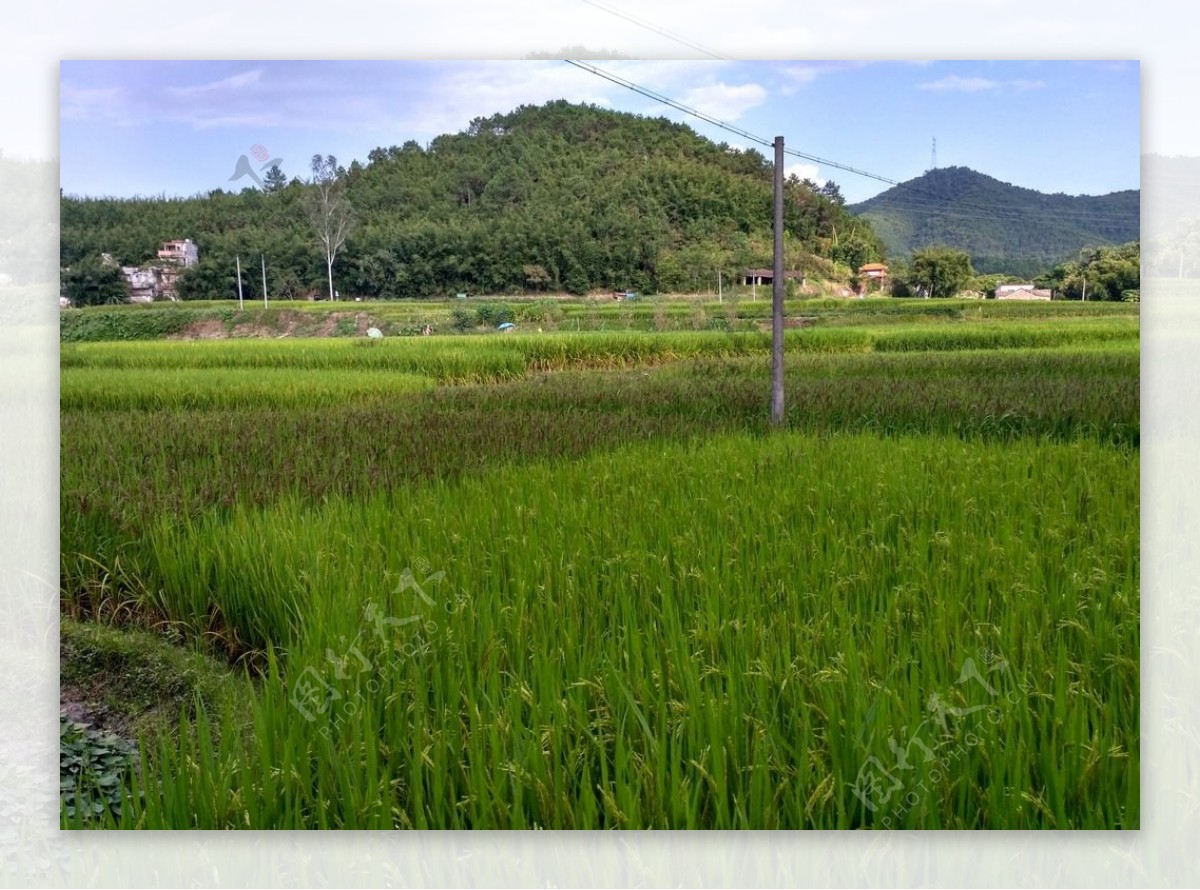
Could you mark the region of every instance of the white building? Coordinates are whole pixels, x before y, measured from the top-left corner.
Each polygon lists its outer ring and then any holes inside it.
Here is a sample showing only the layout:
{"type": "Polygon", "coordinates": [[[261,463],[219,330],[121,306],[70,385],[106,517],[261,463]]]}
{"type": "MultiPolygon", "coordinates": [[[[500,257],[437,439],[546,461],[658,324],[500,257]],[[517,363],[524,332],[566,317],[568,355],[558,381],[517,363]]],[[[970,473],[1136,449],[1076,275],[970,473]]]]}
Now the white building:
{"type": "Polygon", "coordinates": [[[198,249],[195,243],[190,239],[166,241],[157,253],[159,259],[177,263],[186,268],[193,266],[198,262],[198,249]]]}
{"type": "Polygon", "coordinates": [[[1027,284],[1010,284],[998,286],[995,291],[995,299],[1022,300],[1052,300],[1052,290],[1036,288],[1033,283],[1027,284]]]}

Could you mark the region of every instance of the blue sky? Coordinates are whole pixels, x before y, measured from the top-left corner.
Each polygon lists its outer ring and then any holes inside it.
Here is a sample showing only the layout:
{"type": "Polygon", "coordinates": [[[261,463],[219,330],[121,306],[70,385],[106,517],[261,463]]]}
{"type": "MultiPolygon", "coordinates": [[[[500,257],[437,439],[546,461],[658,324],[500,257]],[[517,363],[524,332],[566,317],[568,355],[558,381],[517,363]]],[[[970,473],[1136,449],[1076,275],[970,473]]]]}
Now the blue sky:
{"type": "MultiPolygon", "coordinates": [[[[274,61],[63,61],[60,71],[60,182],[68,195],[186,195],[252,184],[248,178],[230,182],[240,155],[280,158],[286,174],[307,176],[307,161],[315,152],[364,161],[370,149],[414,139],[424,145],[439,134],[464,130],[472,118],[560,98],[683,121],[707,137],[735,145],[753,144],[563,61],[492,61],[286,62],[274,61]]],[[[931,142],[936,136],[938,166],[964,165],[1025,188],[1072,194],[1097,194],[1138,187],[1140,156],[1140,74],[1138,62],[1086,61],[908,61],[898,62],[649,60],[590,63],[765,139],[783,134],[787,147],[903,182],[924,172],[931,165],[931,142]]],[[[877,181],[789,156],[788,172],[837,182],[850,202],[864,199],[888,187],[877,181]]]]}

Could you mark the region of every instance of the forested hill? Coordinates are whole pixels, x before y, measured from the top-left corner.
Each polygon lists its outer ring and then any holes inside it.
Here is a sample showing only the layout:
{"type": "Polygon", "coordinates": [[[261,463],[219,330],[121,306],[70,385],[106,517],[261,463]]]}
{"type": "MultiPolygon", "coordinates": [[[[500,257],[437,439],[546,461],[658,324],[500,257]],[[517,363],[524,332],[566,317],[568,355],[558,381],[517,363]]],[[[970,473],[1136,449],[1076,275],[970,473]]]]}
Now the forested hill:
{"type": "Polygon", "coordinates": [[[869,221],[892,257],[906,257],[914,250],[938,243],[968,251],[977,272],[999,272],[1033,277],[1075,254],[1082,248],[1130,242],[1139,239],[1139,191],[1129,190],[1098,196],[1076,196],[1043,193],[1012,185],[961,166],[931,170],[922,176],[896,186],[849,209],[869,221]]]}
{"type": "MultiPolygon", "coordinates": [[[[412,142],[372,151],[365,165],[354,162],[344,174],[357,222],[333,271],[342,294],[389,298],[453,293],[551,289],[629,288],[646,292],[707,288],[721,268],[728,280],[740,267],[769,265],[771,253],[771,165],[761,153],[711,143],[684,125],[559,101],[475,120],[462,133],[440,136],[424,147],[412,142]]],[[[105,252],[128,264],[149,260],[164,239],[190,237],[199,245],[201,261],[186,292],[199,296],[232,294],[234,257],[266,257],[275,292],[281,280],[295,294],[319,287],[324,278],[323,257],[302,209],[309,186],[295,178],[270,193],[254,189],[182,199],[62,199],[62,265],[105,252]]],[[[792,178],[787,187],[788,266],[817,275],[850,274],[849,266],[875,258],[882,248],[867,224],[847,212],[835,186],[816,187],[792,178]]],[[[258,276],[245,275],[252,295],[258,276]]]]}

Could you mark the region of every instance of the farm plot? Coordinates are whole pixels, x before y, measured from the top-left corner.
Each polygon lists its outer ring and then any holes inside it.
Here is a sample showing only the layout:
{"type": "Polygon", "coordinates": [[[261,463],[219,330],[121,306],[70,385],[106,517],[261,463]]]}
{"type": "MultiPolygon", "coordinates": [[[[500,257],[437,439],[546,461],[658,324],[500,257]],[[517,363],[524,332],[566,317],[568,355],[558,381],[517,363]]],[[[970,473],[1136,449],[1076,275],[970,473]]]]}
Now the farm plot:
{"type": "Polygon", "coordinates": [[[63,827],[218,828],[1131,828],[1139,826],[1138,356],[1136,319],[987,320],[970,327],[892,324],[789,332],[788,430],[766,429],[766,341],[757,335],[632,333],[326,342],[82,344],[62,351],[62,583],[64,611],[73,618],[155,628],[250,672],[248,707],[196,710],[168,732],[146,735],[122,803],[93,816],[64,810],[63,827]]]}

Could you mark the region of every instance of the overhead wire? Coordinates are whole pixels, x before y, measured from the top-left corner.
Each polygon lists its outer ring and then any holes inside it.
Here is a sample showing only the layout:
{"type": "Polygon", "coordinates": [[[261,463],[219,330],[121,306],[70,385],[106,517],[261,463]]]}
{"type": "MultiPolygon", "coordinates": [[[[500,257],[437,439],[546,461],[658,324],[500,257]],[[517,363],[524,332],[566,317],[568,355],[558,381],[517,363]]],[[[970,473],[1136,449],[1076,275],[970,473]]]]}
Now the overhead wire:
{"type": "Polygon", "coordinates": [[[731,59],[701,44],[688,40],[653,23],[613,6],[593,0],[580,0],[582,2],[665,37],[715,59],[727,60],[731,59]]]}
{"type": "MultiPolygon", "coordinates": [[[[785,146],[783,154],[877,181],[908,192],[888,195],[889,202],[903,206],[906,199],[908,210],[936,209],[940,215],[968,219],[1005,219],[1013,221],[1027,219],[1032,212],[1044,219],[1048,217],[1067,222],[1120,222],[1128,220],[1128,215],[1042,208],[1033,211],[991,207],[956,198],[954,211],[945,208],[945,198],[919,186],[806,152],[790,149],[785,146]]],[[[694,108],[617,74],[579,60],[564,59],[567,63],[746,140],[767,147],[773,147],[774,142],[715,116],[694,108]]],[[[688,42],[652,25],[634,22],[690,46],[688,42]]],[[[614,10],[592,0],[582,1],[618,15],[614,10]]]]}

